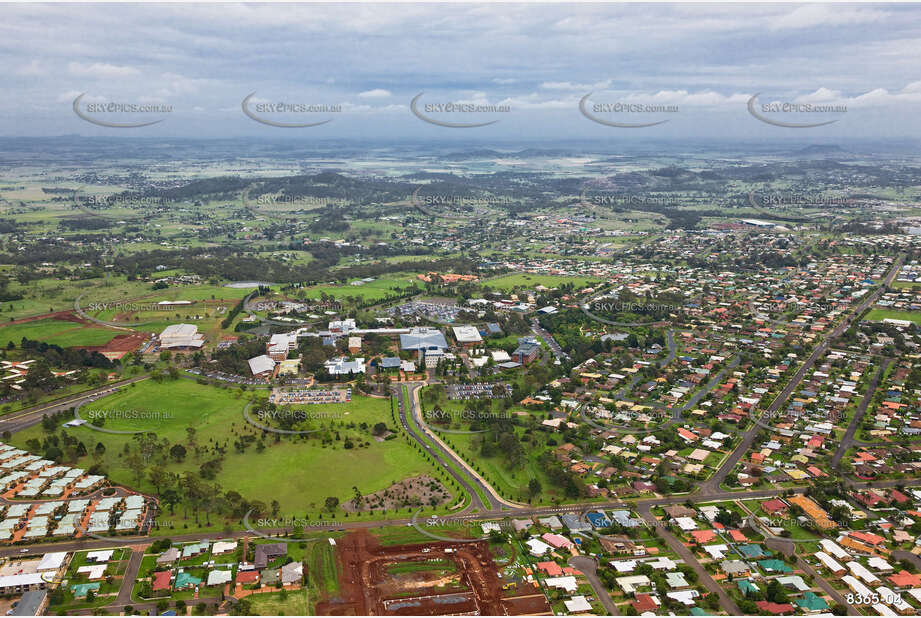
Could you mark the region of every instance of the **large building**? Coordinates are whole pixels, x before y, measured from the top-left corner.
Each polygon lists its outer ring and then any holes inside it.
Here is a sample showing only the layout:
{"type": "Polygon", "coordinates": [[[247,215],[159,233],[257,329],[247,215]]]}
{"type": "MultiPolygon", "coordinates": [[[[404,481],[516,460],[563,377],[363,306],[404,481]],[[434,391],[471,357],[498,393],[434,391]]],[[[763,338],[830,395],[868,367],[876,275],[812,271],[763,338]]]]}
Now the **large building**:
{"type": "Polygon", "coordinates": [[[442,332],[436,329],[424,328],[414,328],[409,333],[400,335],[401,349],[403,350],[428,352],[431,351],[443,351],[449,347],[442,332]]]}
{"type": "Polygon", "coordinates": [[[275,361],[269,355],[261,355],[248,360],[249,367],[254,377],[258,378],[267,379],[273,377],[275,370],[275,361]]]}
{"type": "Polygon", "coordinates": [[[325,369],[332,375],[346,375],[362,373],[366,373],[366,368],[364,362],[364,358],[359,358],[349,361],[343,358],[334,359],[326,362],[325,369]]]}
{"type": "Polygon", "coordinates": [[[274,360],[279,362],[287,359],[289,352],[297,348],[297,337],[295,331],[290,333],[281,333],[272,335],[266,347],[267,355],[274,360]]]}
{"type": "Polygon", "coordinates": [[[540,345],[536,339],[532,337],[523,337],[518,339],[518,347],[513,351],[512,356],[515,361],[524,365],[528,364],[538,357],[540,350],[540,345]]]}
{"type": "Polygon", "coordinates": [[[453,331],[456,339],[459,345],[464,346],[471,346],[482,342],[482,338],[476,327],[472,326],[454,326],[453,331]]]}
{"type": "Polygon", "coordinates": [[[200,349],[204,343],[204,335],[197,333],[197,326],[192,324],[176,324],[166,327],[159,336],[160,349],[200,349]]]}

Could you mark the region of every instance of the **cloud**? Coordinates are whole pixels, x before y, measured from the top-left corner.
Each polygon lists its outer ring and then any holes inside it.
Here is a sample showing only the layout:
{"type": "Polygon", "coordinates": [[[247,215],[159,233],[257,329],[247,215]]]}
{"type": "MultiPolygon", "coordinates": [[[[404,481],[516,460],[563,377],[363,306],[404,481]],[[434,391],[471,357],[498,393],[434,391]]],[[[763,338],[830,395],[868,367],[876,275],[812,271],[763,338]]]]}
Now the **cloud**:
{"type": "Polygon", "coordinates": [[[860,8],[839,4],[831,5],[813,4],[799,6],[785,14],[770,20],[769,27],[774,30],[791,29],[800,29],[818,27],[827,28],[831,26],[847,26],[873,23],[885,20],[890,17],[890,13],[872,8],[860,8]]]}
{"type": "Polygon", "coordinates": [[[32,59],[29,63],[16,70],[16,75],[27,76],[38,76],[46,74],[46,70],[42,64],[36,59],[32,59]]]}
{"type": "Polygon", "coordinates": [[[360,93],[358,97],[365,98],[386,98],[392,96],[392,94],[390,91],[383,89],[374,89],[366,91],[360,93]]]}
{"type": "Polygon", "coordinates": [[[132,77],[140,74],[140,71],[130,66],[120,66],[101,62],[90,63],[70,62],[68,65],[68,70],[71,75],[82,77],[105,78],[117,78],[132,77]]]}

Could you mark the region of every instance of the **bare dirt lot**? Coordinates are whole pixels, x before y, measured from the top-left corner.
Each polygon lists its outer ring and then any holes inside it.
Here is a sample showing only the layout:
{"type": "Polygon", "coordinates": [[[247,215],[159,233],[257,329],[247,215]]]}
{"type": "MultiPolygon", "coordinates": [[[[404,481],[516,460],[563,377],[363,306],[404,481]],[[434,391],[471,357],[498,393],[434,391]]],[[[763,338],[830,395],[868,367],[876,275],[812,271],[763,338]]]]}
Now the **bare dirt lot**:
{"type": "Polygon", "coordinates": [[[434,541],[426,544],[381,546],[376,539],[366,531],[356,531],[340,539],[337,544],[337,556],[341,566],[340,597],[319,603],[316,612],[322,615],[418,615],[425,616],[469,614],[478,615],[513,615],[549,613],[550,608],[542,594],[530,585],[524,585],[521,590],[503,591],[500,578],[486,541],[450,543],[434,541]]]}
{"type": "MultiPolygon", "coordinates": [[[[360,506],[360,510],[380,509],[395,510],[412,506],[412,507],[441,505],[451,500],[451,496],[439,481],[428,475],[421,475],[416,477],[405,479],[383,490],[365,496],[360,506]]],[[[352,512],[356,510],[352,502],[348,502],[341,507],[352,512]]]]}

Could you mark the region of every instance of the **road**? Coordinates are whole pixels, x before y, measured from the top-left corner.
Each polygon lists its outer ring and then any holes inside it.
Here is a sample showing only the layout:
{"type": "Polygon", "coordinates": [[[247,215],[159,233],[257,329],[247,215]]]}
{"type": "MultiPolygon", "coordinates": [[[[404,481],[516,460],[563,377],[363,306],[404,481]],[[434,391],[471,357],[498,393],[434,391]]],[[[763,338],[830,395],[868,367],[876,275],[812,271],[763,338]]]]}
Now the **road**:
{"type": "Polygon", "coordinates": [[[831,470],[837,470],[844,455],[847,451],[855,442],[854,437],[861,424],[862,420],[879,384],[880,379],[887,369],[892,359],[886,358],[875,373],[859,406],[849,424],[843,436],[840,444],[834,454],[831,461],[831,470]]]}
{"type": "Polygon", "coordinates": [[[752,417],[755,422],[744,435],[740,443],[711,478],[700,485],[701,496],[717,492],[720,486],[741,459],[750,449],[761,428],[773,428],[763,422],[764,418],[772,419],[785,405],[788,399],[794,393],[805,376],[819,358],[823,356],[833,340],[845,332],[850,326],[854,318],[859,315],[876,301],[898,273],[904,259],[901,255],[893,264],[882,285],[850,311],[844,319],[821,341],[760,418],[752,417]]]}
{"type": "Polygon", "coordinates": [[[738,606],[719,585],[683,542],[672,534],[654,515],[651,511],[652,507],[663,503],[647,501],[637,507],[637,511],[649,526],[653,527],[666,542],[670,548],[674,552],[689,566],[694,570],[698,577],[698,581],[711,593],[716,594],[720,601],[720,605],[731,615],[741,616],[742,612],[738,606]]]}
{"type": "MultiPolygon", "coordinates": [[[[437,442],[431,441],[436,445],[435,449],[417,433],[415,429],[408,421],[406,415],[406,405],[402,385],[398,384],[394,388],[397,401],[399,419],[403,429],[412,439],[416,441],[425,452],[460,484],[471,498],[471,504],[465,511],[471,508],[479,512],[488,511],[498,507],[494,504],[484,505],[479,495],[474,489],[466,476],[461,474],[453,467],[447,464],[449,460],[457,464],[457,457],[451,452],[445,452],[445,449],[439,447],[437,442]]],[[[413,419],[418,419],[413,405],[413,419]]],[[[410,400],[414,399],[410,390],[410,400]]],[[[483,494],[489,496],[488,491],[483,494]]]]}
{"type": "Polygon", "coordinates": [[[59,400],[38,405],[0,418],[0,433],[7,431],[14,433],[25,429],[41,422],[43,416],[57,413],[95,400],[110,393],[114,390],[127,385],[147,379],[147,374],[111,383],[99,388],[72,395],[59,400]]]}
{"type": "MultiPolygon", "coordinates": [[[[457,468],[465,471],[471,482],[477,486],[488,499],[490,510],[500,510],[504,508],[515,509],[526,505],[511,502],[505,499],[475,470],[461,457],[456,454],[439,436],[432,431],[425,422],[421,410],[420,390],[426,383],[416,382],[407,386],[410,400],[412,417],[415,424],[438,449],[443,457],[452,461],[457,468]]],[[[425,447],[425,443],[420,443],[425,447]]]]}
{"type": "Polygon", "coordinates": [[[609,593],[597,574],[597,559],[593,557],[584,555],[580,555],[571,557],[568,562],[570,566],[578,570],[585,576],[595,593],[595,595],[605,608],[609,615],[614,616],[619,616],[621,615],[616,605],[613,601],[609,593]]]}

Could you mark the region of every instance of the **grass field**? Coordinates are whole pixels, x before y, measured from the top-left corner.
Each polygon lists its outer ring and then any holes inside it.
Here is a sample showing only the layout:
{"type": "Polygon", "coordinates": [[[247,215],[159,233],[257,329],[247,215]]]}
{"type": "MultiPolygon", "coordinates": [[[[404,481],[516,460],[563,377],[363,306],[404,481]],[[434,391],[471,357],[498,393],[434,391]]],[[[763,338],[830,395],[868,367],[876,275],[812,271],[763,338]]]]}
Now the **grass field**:
{"type": "Polygon", "coordinates": [[[91,327],[74,322],[52,319],[43,319],[30,322],[0,326],[0,346],[6,347],[11,340],[18,347],[23,337],[33,340],[39,340],[45,343],[57,345],[62,347],[81,346],[93,346],[104,345],[121,332],[100,327],[91,327]]]}
{"type": "Polygon", "coordinates": [[[597,284],[600,280],[583,277],[572,277],[549,275],[527,274],[512,274],[480,281],[482,284],[494,289],[503,290],[509,290],[520,287],[531,288],[540,285],[550,288],[558,287],[563,284],[571,284],[577,289],[597,284]]]}
{"type": "Polygon", "coordinates": [[[295,591],[284,591],[254,594],[244,597],[251,602],[251,607],[253,615],[270,616],[300,616],[311,615],[308,606],[308,597],[307,588],[295,591]]]}
{"type": "Polygon", "coordinates": [[[415,283],[421,284],[414,273],[396,273],[377,278],[373,281],[364,283],[360,285],[352,285],[353,280],[344,285],[316,285],[304,289],[305,297],[309,299],[320,298],[323,293],[333,296],[338,299],[354,298],[362,300],[377,300],[382,299],[393,293],[410,287],[415,283]]]}
{"type": "Polygon", "coordinates": [[[921,312],[912,312],[884,309],[872,309],[866,316],[865,320],[872,321],[881,321],[885,319],[894,319],[911,321],[916,324],[921,324],[921,312]]]}
{"type": "MultiPolygon", "coordinates": [[[[215,457],[210,447],[220,445],[227,449],[215,481],[225,490],[234,489],[246,498],[270,504],[274,499],[280,503],[282,514],[302,517],[306,511],[318,515],[327,496],[337,496],[343,504],[351,498],[355,486],[365,495],[385,488],[402,479],[424,473],[435,475],[434,469],[402,438],[378,442],[371,437],[370,430],[376,422],[384,422],[393,429],[389,401],[353,395],[351,403],[308,406],[311,413],[329,413],[328,420],[310,421],[325,429],[304,439],[268,435],[264,437],[265,449],[259,453],[255,445],[240,453],[233,444],[246,435],[261,436],[261,432],[244,420],[242,412],[249,400],[238,390],[201,385],[191,380],[180,379],[161,383],[147,380],[93,403],[79,411],[84,419],[108,414],[104,429],[155,432],[160,440],[184,444],[190,452],[184,462],[168,461],[167,470],[175,473],[196,472],[204,462],[215,457]],[[196,443],[209,447],[197,460],[188,441],[186,427],[196,428],[196,443]],[[343,448],[347,438],[355,444],[354,449],[343,448]],[[131,414],[133,418],[114,418],[131,414]]],[[[103,433],[84,426],[65,430],[86,443],[89,451],[100,441],[106,448],[102,461],[111,479],[117,483],[136,486],[135,476],[125,464],[124,445],[134,441],[131,435],[103,433]]],[[[43,431],[39,424],[15,435],[13,442],[23,447],[30,438],[42,439],[43,431]]],[[[146,478],[135,488],[152,493],[156,490],[146,478]]],[[[94,456],[88,455],[77,462],[84,467],[92,465],[94,456]]]]}

